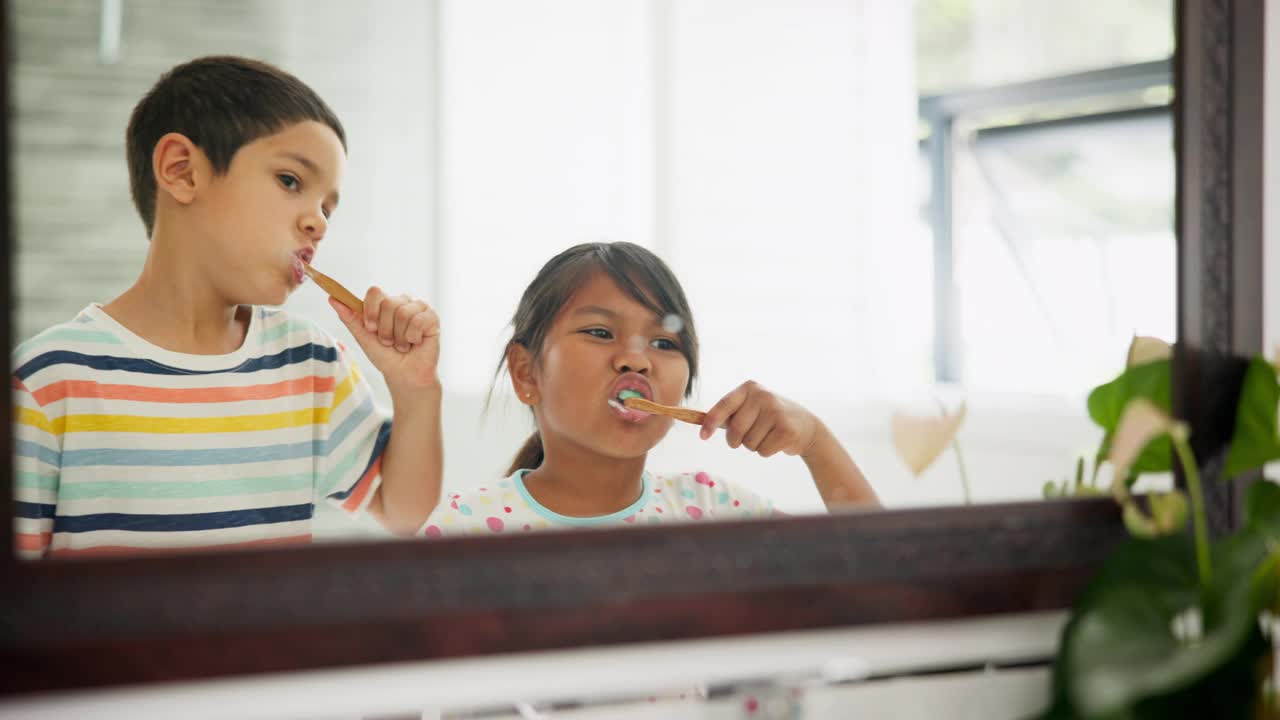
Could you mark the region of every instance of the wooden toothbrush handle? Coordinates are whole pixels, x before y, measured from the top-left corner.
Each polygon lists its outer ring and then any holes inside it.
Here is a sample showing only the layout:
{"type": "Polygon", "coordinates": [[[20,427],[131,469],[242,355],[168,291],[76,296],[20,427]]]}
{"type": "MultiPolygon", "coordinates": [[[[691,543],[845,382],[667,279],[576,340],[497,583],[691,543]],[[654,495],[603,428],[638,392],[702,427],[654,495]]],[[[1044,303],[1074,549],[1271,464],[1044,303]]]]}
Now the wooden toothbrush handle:
{"type": "Polygon", "coordinates": [[[303,263],[303,269],[308,276],[329,295],[346,306],[358,315],[363,315],[364,305],[362,301],[338,282],[317,270],[307,263],[303,263]]]}
{"type": "Polygon", "coordinates": [[[624,399],[623,406],[630,408],[666,416],[695,425],[701,425],[707,413],[686,408],[666,406],[646,399],[632,397],[624,399]]]}

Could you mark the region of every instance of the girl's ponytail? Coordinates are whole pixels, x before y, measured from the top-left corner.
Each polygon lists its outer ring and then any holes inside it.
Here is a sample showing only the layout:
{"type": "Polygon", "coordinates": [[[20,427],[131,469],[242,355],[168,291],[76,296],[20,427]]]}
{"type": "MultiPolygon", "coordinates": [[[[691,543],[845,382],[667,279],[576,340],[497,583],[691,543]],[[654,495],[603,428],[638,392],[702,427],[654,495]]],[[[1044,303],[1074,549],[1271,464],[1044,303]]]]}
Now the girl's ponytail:
{"type": "Polygon", "coordinates": [[[544,458],[543,447],[539,433],[535,431],[525,442],[513,458],[510,468],[505,473],[509,476],[522,469],[535,469],[541,465],[544,458]]]}

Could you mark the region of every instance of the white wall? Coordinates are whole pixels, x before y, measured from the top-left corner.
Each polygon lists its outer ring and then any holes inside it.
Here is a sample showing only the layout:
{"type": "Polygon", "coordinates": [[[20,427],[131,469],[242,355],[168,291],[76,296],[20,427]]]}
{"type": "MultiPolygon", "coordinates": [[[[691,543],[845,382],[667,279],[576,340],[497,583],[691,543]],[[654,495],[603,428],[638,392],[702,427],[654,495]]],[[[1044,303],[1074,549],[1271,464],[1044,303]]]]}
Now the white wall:
{"type": "MultiPolygon", "coordinates": [[[[356,12],[346,0],[290,0],[271,5],[282,26],[291,19],[290,32],[281,32],[274,62],[297,74],[325,99],[343,122],[348,138],[348,157],[341,204],[315,259],[317,267],[339,278],[360,295],[375,283],[391,292],[433,298],[438,292],[435,276],[436,156],[436,21],[433,3],[399,2],[387,7],[388,12],[356,12]],[[334,52],[335,44],[346,50],[334,52]]],[[[348,344],[355,345],[327,302],[327,296],[313,286],[305,286],[289,299],[288,309],[311,318],[348,344]]],[[[381,378],[375,373],[366,373],[383,399],[387,397],[381,378]]]]}

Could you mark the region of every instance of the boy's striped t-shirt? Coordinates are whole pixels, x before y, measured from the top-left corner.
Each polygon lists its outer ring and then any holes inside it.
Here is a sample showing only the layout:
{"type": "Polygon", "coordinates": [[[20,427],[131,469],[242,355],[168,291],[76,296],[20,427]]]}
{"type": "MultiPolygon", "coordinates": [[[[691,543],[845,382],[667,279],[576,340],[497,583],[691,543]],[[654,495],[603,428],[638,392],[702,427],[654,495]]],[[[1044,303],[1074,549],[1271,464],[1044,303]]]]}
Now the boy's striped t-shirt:
{"type": "Polygon", "coordinates": [[[315,501],[322,498],[350,512],[363,511],[380,482],[381,457],[390,433],[390,421],[375,405],[369,388],[341,345],[322,330],[283,311],[254,308],[244,343],[235,353],[213,356],[175,353],[150,344],[121,325],[95,304],[84,309],[74,320],[48,329],[17,348],[13,362],[15,450],[16,547],[21,557],[124,553],[183,548],[236,547],[310,542],[315,501]]]}

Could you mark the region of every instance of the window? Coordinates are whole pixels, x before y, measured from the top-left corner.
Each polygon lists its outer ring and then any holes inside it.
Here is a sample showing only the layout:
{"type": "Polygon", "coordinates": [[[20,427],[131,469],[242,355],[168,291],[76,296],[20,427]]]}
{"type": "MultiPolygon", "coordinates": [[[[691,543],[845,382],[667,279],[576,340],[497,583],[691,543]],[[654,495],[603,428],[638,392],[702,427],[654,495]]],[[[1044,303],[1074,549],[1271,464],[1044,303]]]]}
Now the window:
{"type": "Polygon", "coordinates": [[[921,96],[922,154],[929,179],[922,203],[934,241],[934,371],[938,381],[962,383],[971,390],[1060,393],[1067,387],[1083,391],[1114,372],[1132,333],[1174,337],[1175,272],[1173,225],[1174,166],[1169,102],[1171,78],[1167,55],[1173,46],[1170,3],[1134,0],[1089,9],[1039,2],[921,0],[917,5],[918,86],[940,92],[921,96]],[[1078,43],[1080,36],[1098,38],[1099,42],[1078,43]]]}

